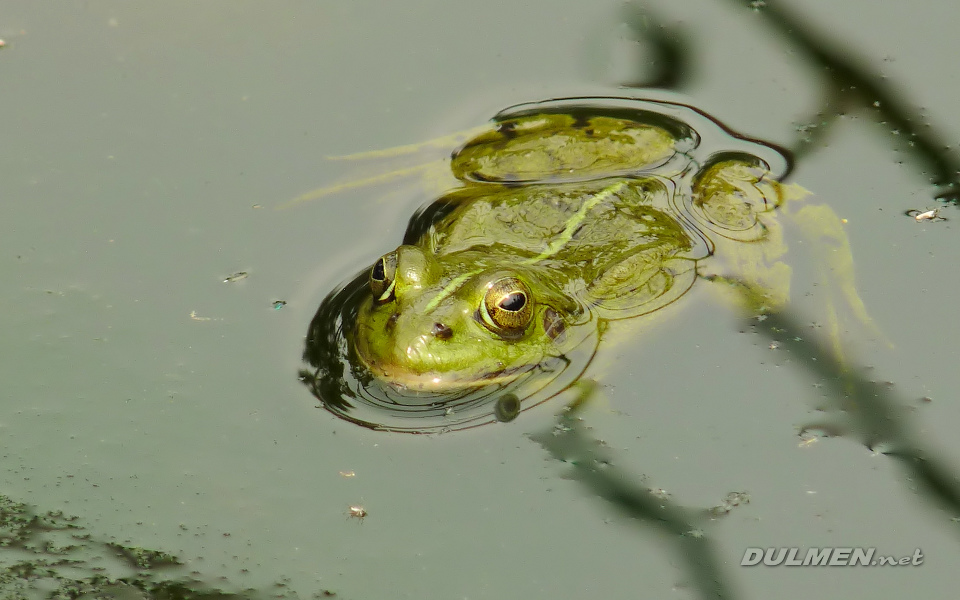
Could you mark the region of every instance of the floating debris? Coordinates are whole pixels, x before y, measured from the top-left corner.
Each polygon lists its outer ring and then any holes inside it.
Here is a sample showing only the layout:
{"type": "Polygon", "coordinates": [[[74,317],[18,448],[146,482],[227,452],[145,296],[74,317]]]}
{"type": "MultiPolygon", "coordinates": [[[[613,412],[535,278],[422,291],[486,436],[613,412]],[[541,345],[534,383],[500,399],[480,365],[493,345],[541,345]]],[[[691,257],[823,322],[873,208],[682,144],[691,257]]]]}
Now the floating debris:
{"type": "Polygon", "coordinates": [[[226,277],[223,280],[224,283],[231,283],[245,279],[249,276],[248,272],[240,271],[226,277]]]}
{"type": "Polygon", "coordinates": [[[348,518],[354,518],[358,519],[361,524],[364,518],[369,514],[366,509],[360,505],[351,505],[348,510],[347,514],[348,518]]]}
{"type": "Polygon", "coordinates": [[[272,305],[275,310],[279,310],[286,306],[287,302],[282,300],[275,300],[272,305]]]}
{"type": "Polygon", "coordinates": [[[915,209],[909,210],[904,213],[908,216],[913,217],[917,222],[928,221],[946,221],[947,219],[938,215],[941,209],[942,208],[938,207],[933,209],[927,210],[922,212],[915,209]]]}
{"type": "Polygon", "coordinates": [[[750,496],[748,492],[729,492],[720,504],[708,510],[709,513],[717,517],[725,515],[729,513],[738,506],[750,503],[750,496]]]}
{"type": "Polygon", "coordinates": [[[671,494],[662,488],[651,488],[647,491],[654,497],[662,500],[666,500],[670,498],[671,494]]]}

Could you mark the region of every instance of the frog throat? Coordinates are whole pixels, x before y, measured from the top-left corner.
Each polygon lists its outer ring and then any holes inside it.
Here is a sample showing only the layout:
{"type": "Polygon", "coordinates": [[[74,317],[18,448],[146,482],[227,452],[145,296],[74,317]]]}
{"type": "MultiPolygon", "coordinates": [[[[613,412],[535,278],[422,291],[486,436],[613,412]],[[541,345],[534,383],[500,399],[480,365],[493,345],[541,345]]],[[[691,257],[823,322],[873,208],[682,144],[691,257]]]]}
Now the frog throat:
{"type": "MultiPolygon", "coordinates": [[[[520,262],[521,265],[530,265],[552,257],[562,249],[569,242],[588,214],[595,206],[620,192],[627,184],[623,180],[606,187],[582,204],[576,213],[570,218],[565,227],[541,253],[520,262]]],[[[435,309],[444,300],[450,296],[467,280],[482,272],[484,269],[477,269],[459,275],[452,280],[430,300],[424,310],[428,313],[435,309]]]]}

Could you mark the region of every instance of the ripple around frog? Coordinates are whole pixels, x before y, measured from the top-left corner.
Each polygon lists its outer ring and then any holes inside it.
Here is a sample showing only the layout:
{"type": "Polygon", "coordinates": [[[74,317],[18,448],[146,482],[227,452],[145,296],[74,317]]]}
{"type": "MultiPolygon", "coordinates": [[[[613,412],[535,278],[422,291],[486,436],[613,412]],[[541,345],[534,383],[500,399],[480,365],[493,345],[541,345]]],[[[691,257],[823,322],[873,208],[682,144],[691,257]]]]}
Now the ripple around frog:
{"type": "MultiPolygon", "coordinates": [[[[518,414],[553,398],[574,384],[587,369],[596,351],[607,320],[588,310],[585,316],[589,323],[576,326],[578,340],[562,354],[550,356],[538,364],[521,366],[508,381],[497,381],[445,391],[422,391],[383,382],[371,374],[358,357],[352,335],[361,305],[370,296],[367,268],[325,297],[310,325],[302,358],[308,367],[300,370],[300,379],[328,411],[345,420],[371,429],[410,433],[438,433],[468,429],[495,422],[513,421],[518,414]]],[[[708,232],[739,241],[758,240],[757,227],[733,227],[713,221],[708,211],[693,202],[691,190],[697,177],[723,161],[735,160],[762,169],[773,180],[781,180],[792,168],[786,153],[766,143],[737,135],[699,110],[682,104],[621,98],[568,98],[518,105],[500,112],[493,120],[493,131],[507,120],[537,115],[570,115],[576,119],[600,116],[626,119],[663,128],[679,141],[672,156],[665,157],[630,173],[607,173],[601,178],[653,176],[680,183],[671,195],[671,213],[701,249],[693,263],[712,254],[714,247],[708,232]]],[[[455,208],[440,198],[427,203],[412,216],[402,243],[413,244],[432,226],[455,208]]],[[[496,187],[543,183],[514,180],[492,183],[496,187]]],[[[471,179],[468,173],[461,176],[468,185],[492,184],[482,178],[471,179]]],[[[574,174],[561,180],[562,184],[583,180],[574,174]]],[[[455,152],[454,157],[476,143],[477,137],[455,152]]],[[[674,302],[687,288],[672,294],[667,303],[674,302]]]]}

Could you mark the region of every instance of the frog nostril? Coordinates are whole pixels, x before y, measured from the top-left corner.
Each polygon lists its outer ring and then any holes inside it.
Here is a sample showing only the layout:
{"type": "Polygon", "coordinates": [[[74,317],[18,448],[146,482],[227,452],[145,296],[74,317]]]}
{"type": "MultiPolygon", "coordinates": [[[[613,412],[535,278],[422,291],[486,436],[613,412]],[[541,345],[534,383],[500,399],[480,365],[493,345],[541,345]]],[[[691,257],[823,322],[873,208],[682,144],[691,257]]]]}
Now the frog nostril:
{"type": "Polygon", "coordinates": [[[397,322],[399,318],[399,313],[393,313],[388,319],[385,325],[385,331],[393,331],[397,322]]]}
{"type": "Polygon", "coordinates": [[[445,340],[451,338],[453,333],[450,327],[441,323],[437,322],[432,325],[431,334],[438,339],[445,340]]]}

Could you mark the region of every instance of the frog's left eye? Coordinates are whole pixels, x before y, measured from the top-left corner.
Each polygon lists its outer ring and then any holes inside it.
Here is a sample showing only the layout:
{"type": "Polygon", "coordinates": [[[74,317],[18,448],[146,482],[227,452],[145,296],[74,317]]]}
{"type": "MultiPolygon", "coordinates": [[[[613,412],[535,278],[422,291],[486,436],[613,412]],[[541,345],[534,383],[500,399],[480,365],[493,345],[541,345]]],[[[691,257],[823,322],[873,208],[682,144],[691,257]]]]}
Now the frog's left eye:
{"type": "Polygon", "coordinates": [[[493,332],[506,337],[518,336],[524,331],[532,320],[533,312],[533,304],[528,286],[522,281],[515,277],[506,277],[496,281],[489,285],[480,308],[480,313],[483,324],[493,332]]]}
{"type": "Polygon", "coordinates": [[[371,269],[369,279],[370,288],[376,303],[386,303],[393,299],[395,292],[395,281],[397,265],[397,256],[396,252],[392,252],[383,256],[375,263],[371,269]]]}

